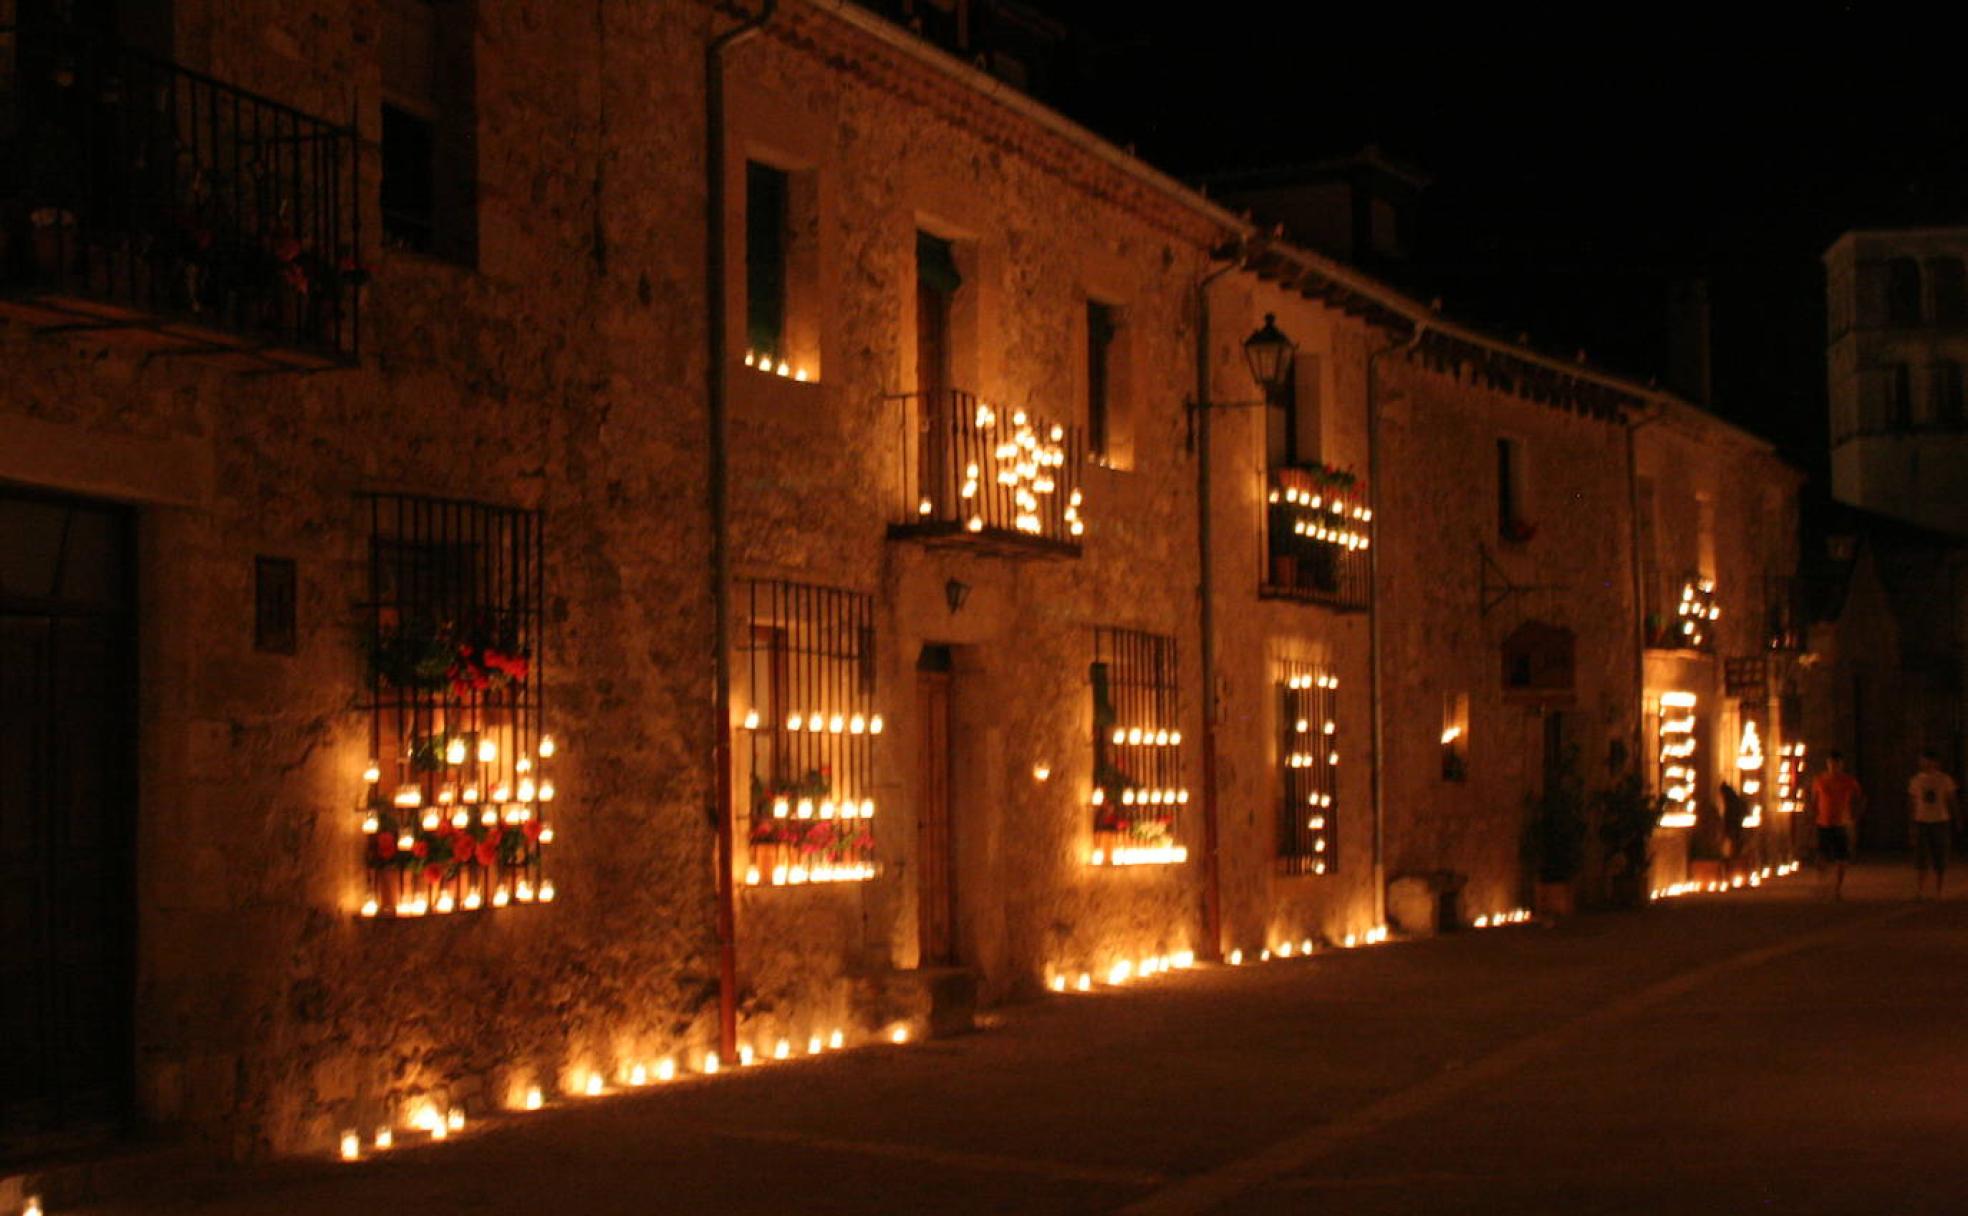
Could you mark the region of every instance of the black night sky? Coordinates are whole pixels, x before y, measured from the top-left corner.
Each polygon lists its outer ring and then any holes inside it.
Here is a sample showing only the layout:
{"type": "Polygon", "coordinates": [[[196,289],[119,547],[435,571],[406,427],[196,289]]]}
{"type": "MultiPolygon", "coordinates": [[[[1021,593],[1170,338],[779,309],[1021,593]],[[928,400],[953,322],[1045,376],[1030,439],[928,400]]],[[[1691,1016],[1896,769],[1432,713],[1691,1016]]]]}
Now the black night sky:
{"type": "Polygon", "coordinates": [[[1447,314],[1566,357],[1582,348],[1596,365],[1665,382],[1669,285],[1698,275],[1709,283],[1716,410],[1772,439],[1807,469],[1824,463],[1823,279],[1818,255],[1847,227],[1964,222],[1968,217],[1968,103],[1959,66],[1944,61],[1937,28],[1931,58],[1853,13],[1794,13],[1760,28],[1761,40],[1714,50],[1684,44],[1714,29],[1661,9],[1662,27],[1642,36],[1547,26],[1541,36],[1577,34],[1571,47],[1508,39],[1498,28],[1447,30],[1428,8],[1394,8],[1358,21],[1327,5],[1223,5],[1206,21],[1194,4],[1160,10],[1102,0],[1044,0],[1039,6],[1071,25],[1074,43],[1055,102],[1086,125],[1186,180],[1236,168],[1342,156],[1369,143],[1428,174],[1414,291],[1443,298],[1447,314]],[[1685,36],[1682,45],[1659,42],[1664,31],[1685,36]]]}

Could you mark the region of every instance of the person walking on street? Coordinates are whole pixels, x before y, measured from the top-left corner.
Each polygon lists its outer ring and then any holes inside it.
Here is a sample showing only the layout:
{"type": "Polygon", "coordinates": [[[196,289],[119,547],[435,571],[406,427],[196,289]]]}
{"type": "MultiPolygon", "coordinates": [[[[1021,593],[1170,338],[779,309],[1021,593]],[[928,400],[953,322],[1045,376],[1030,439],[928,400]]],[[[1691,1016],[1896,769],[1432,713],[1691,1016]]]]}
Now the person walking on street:
{"type": "Polygon", "coordinates": [[[1850,860],[1857,819],[1863,808],[1864,796],[1858,780],[1845,771],[1842,753],[1835,750],[1827,753],[1825,770],[1812,782],[1811,793],[1816,810],[1817,852],[1821,875],[1827,863],[1833,867],[1832,899],[1840,901],[1847,864],[1850,860]]]}
{"type": "Polygon", "coordinates": [[[1919,770],[1910,781],[1908,789],[1911,814],[1911,831],[1916,854],[1916,900],[1923,895],[1926,875],[1930,867],[1934,874],[1934,892],[1938,899],[1942,894],[1950,843],[1950,827],[1955,814],[1957,787],[1953,779],[1940,769],[1938,756],[1932,749],[1922,749],[1919,760],[1919,770]]]}

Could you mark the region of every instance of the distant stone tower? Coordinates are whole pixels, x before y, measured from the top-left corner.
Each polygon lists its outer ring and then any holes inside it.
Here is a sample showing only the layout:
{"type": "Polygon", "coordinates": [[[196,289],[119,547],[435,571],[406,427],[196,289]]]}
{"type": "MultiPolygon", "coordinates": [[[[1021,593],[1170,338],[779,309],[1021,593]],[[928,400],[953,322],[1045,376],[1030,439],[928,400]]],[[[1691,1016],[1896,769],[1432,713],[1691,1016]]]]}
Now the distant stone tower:
{"type": "Polygon", "coordinates": [[[1968,408],[1964,408],[1964,364],[1968,364],[1968,281],[1963,275],[1968,255],[1968,227],[1845,232],[1824,255],[1827,276],[1827,360],[1833,493],[1837,499],[1865,510],[1956,535],[1968,535],[1968,408]]]}

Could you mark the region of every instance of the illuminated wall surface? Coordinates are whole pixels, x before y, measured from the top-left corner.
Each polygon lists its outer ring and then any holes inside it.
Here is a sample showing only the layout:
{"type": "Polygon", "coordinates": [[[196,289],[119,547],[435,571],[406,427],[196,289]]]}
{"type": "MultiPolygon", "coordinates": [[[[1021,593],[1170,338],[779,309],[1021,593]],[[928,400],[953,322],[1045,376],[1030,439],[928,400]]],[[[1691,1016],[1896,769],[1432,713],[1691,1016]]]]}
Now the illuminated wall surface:
{"type": "MultiPolygon", "coordinates": [[[[1227,221],[819,6],[787,4],[727,76],[729,506],[724,539],[733,576],[724,637],[713,614],[701,91],[703,47],[725,25],[709,4],[609,9],[605,56],[590,11],[478,5],[476,146],[507,151],[480,159],[471,219],[423,251],[384,242],[374,173],[338,179],[364,217],[361,246],[301,248],[257,291],[172,297],[184,266],[144,289],[175,330],[202,335],[184,359],[121,314],[112,327],[41,338],[46,283],[8,295],[0,482],[134,505],[140,659],[125,726],[102,733],[135,805],[127,907],[142,985],[124,1097],[144,1122],[230,1142],[348,1157],[468,1132],[485,1116],[851,1048],[914,1041],[935,1013],[918,971],[961,968],[987,1003],[1154,978],[1221,956],[1241,966],[1389,938],[1377,884],[1403,874],[1447,872],[1467,880],[1459,917],[1485,927],[1522,920],[1516,841],[1548,714],[1566,714],[1588,756],[1639,737],[1648,689],[1680,690],[1652,744],[1674,817],[1692,814],[1699,792],[1687,769],[1750,739],[1711,740],[1719,659],[1759,648],[1737,632],[1756,616],[1699,599],[1783,566],[1776,542],[1731,530],[1764,516],[1720,490],[1712,572],[1663,511],[1661,569],[1705,569],[1687,619],[1708,634],[1710,675],[1637,682],[1626,433],[1591,375],[1431,344],[1380,359],[1400,327],[1317,277],[1256,261],[1211,287],[1209,367],[1198,385],[1198,285],[1227,221]],[[1576,684],[1525,698],[1504,685],[1498,643],[1539,621],[1577,637],[1576,684]],[[1274,408],[1259,408],[1237,344],[1272,314],[1297,345],[1290,452],[1274,408]],[[736,1051],[719,1049],[717,882],[733,884],[739,1005],[736,1051]],[[747,163],[776,171],[780,265],[748,266],[747,163]],[[1495,444],[1512,435],[1524,462],[1519,525],[1498,535],[1495,444]],[[282,347],[314,332],[353,335],[353,293],[362,292],[360,353],[344,361],[282,347]],[[1373,638],[1384,633],[1384,754],[1376,758],[1373,638]],[[1383,872],[1375,872],[1374,774],[1387,808],[1383,872]],[[729,715],[719,719],[713,656],[730,656],[729,715]],[[777,284],[772,308],[749,309],[750,283],[777,284]],[[721,875],[715,807],[736,841],[721,875]],[[581,97],[613,96],[605,131],[581,97]]],[[[298,42],[275,0],[240,0],[196,38],[204,73],[304,110],[340,114],[352,95],[364,150],[380,133],[377,12],[298,42]]],[[[52,226],[81,292],[116,288],[105,252],[128,248],[90,212],[52,226]]],[[[1687,421],[1703,487],[1776,486],[1759,454],[1687,421]]],[[[1758,746],[1778,760],[1768,809],[1793,809],[1803,744],[1765,723],[1758,746]]]]}

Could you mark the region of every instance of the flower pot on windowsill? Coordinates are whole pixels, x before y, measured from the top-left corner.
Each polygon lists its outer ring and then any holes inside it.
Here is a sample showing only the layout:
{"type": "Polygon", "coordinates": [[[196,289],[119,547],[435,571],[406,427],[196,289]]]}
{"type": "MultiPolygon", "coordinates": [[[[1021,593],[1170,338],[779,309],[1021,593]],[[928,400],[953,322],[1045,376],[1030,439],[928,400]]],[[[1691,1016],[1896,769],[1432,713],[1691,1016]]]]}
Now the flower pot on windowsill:
{"type": "Polygon", "coordinates": [[[1575,895],[1573,884],[1569,882],[1552,883],[1539,880],[1534,887],[1534,909],[1540,917],[1557,918],[1571,916],[1575,910],[1575,895]]]}

